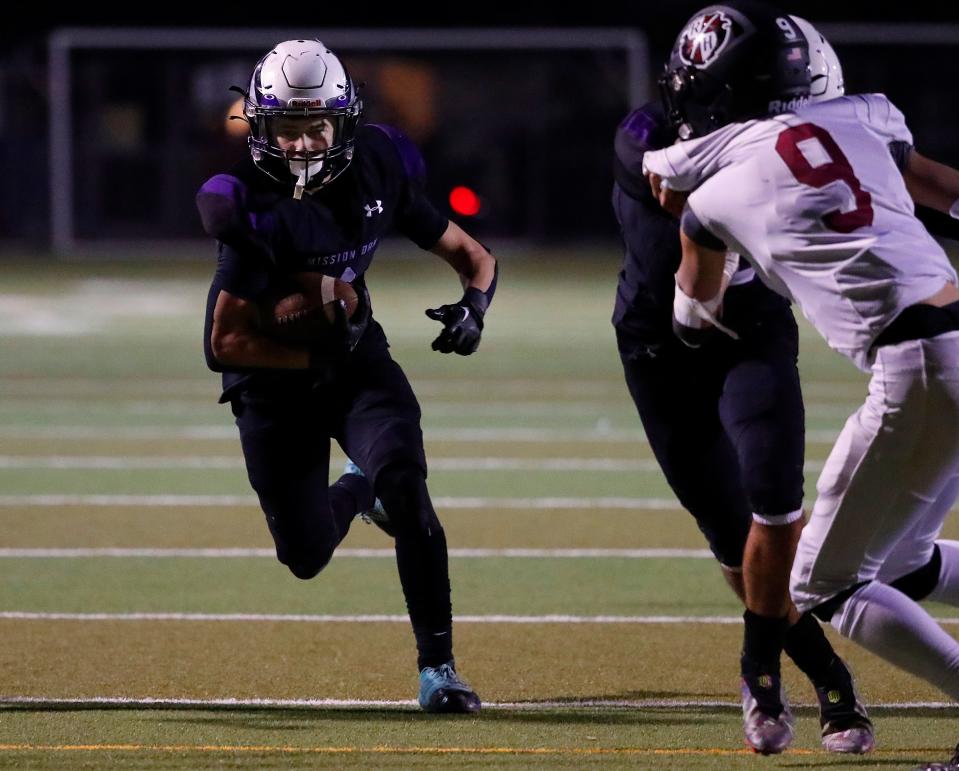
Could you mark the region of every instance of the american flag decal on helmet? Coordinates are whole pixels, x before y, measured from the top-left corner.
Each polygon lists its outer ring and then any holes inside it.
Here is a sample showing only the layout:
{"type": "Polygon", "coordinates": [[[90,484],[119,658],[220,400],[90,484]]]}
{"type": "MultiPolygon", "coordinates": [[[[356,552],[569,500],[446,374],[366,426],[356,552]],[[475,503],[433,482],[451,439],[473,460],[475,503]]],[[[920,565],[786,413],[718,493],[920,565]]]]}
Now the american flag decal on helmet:
{"type": "Polygon", "coordinates": [[[713,11],[694,18],[680,35],[679,54],[682,63],[696,67],[707,67],[725,47],[732,37],[732,21],[723,11],[713,11]]]}

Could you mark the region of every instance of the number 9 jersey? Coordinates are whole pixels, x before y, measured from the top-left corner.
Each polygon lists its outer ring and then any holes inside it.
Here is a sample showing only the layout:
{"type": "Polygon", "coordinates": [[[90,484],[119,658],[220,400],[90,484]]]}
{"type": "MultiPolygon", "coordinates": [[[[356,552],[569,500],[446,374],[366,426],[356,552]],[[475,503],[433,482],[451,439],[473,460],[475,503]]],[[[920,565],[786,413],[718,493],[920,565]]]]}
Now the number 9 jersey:
{"type": "Polygon", "coordinates": [[[843,97],[802,107],[796,111],[764,119],[730,124],[702,137],[645,155],[644,170],[661,175],[673,189],[693,191],[686,204],[701,226],[748,259],[766,284],[795,302],[832,347],[868,371],[874,339],[902,310],[935,294],[946,283],[958,280],[943,250],[914,215],[914,206],[891,150],[913,142],[901,112],[882,94],[843,97]]]}

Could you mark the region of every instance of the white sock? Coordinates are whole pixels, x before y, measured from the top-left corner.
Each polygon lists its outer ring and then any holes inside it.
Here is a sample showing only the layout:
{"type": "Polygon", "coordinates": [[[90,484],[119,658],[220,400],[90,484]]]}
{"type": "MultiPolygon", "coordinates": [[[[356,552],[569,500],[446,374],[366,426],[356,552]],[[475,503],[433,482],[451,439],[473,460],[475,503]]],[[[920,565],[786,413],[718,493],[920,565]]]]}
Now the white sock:
{"type": "Polygon", "coordinates": [[[959,541],[940,540],[935,543],[939,547],[941,558],[941,569],[938,583],[926,599],[932,601],[940,602],[959,607],[959,541]]]}
{"type": "Polygon", "coordinates": [[[833,616],[831,623],[839,632],[879,656],[908,672],[924,679],[942,690],[953,699],[959,701],[959,643],[941,628],[923,608],[904,594],[887,585],[873,581],[862,587],[843,603],[833,616]]]}

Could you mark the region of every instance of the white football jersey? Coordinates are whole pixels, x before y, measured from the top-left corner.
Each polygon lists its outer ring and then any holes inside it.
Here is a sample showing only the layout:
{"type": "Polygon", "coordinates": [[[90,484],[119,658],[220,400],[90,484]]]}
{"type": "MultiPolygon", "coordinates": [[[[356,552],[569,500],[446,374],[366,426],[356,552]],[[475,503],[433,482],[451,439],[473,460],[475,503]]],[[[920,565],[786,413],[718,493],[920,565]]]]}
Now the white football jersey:
{"type": "Polygon", "coordinates": [[[766,284],[795,302],[832,347],[852,359],[860,368],[869,369],[871,345],[877,336],[902,310],[936,293],[946,283],[958,280],[943,250],[914,215],[913,203],[888,148],[891,141],[913,142],[902,113],[881,94],[848,96],[810,105],[793,113],[728,125],[704,137],[645,154],[644,168],[665,178],[672,189],[693,191],[687,202],[703,226],[748,259],[766,284]]]}

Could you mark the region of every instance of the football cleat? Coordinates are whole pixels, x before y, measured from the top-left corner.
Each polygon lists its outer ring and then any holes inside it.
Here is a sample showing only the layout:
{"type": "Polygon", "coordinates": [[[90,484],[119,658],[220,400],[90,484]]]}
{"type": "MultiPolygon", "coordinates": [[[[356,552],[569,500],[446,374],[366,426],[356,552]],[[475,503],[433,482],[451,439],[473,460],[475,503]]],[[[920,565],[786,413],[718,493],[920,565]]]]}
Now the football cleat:
{"type": "Polygon", "coordinates": [[[766,755],[782,753],[792,742],[794,735],[794,721],[779,675],[764,674],[742,679],[741,688],[745,741],[755,752],[766,755]]]}
{"type": "MultiPolygon", "coordinates": [[[[358,512],[358,516],[367,524],[374,524],[386,533],[392,537],[395,534],[390,526],[390,520],[380,499],[376,498],[372,507],[364,511],[358,512]]],[[[361,469],[351,460],[347,459],[344,469],[343,474],[354,474],[362,477],[366,477],[361,469]]]]}
{"type": "Polygon", "coordinates": [[[820,706],[820,720],[822,728],[822,746],[828,751],[837,753],[864,754],[869,752],[875,747],[875,740],[873,726],[864,707],[858,698],[851,676],[844,667],[844,682],[835,688],[817,688],[816,691],[820,706]]]}
{"type": "Polygon", "coordinates": [[[454,713],[469,714],[478,713],[481,708],[481,702],[477,694],[457,675],[452,661],[435,668],[426,666],[420,673],[420,687],[418,701],[424,711],[434,713],[454,713]]]}
{"type": "Polygon", "coordinates": [[[957,744],[954,755],[949,761],[942,763],[937,762],[923,765],[916,767],[916,771],[959,771],[959,744],[957,744]]]}

